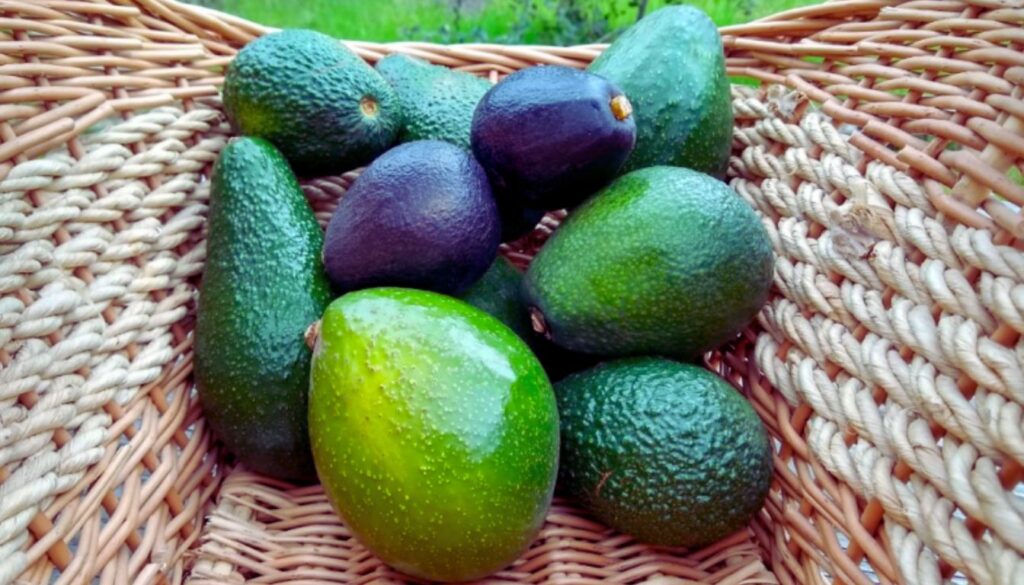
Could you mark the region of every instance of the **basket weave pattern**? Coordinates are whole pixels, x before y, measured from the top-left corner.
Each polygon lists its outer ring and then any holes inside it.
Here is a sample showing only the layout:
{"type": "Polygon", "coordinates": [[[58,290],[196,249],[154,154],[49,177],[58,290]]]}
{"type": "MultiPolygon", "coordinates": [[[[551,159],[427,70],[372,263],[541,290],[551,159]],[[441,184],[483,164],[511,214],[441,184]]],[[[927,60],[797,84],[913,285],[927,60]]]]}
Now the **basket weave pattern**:
{"type": "MultiPolygon", "coordinates": [[[[706,363],[749,397],[776,441],[776,478],[765,509],[748,530],[702,551],[654,550],[605,528],[560,501],[531,551],[497,578],[508,582],[933,583],[960,576],[977,583],[1010,584],[1024,580],[1024,292],[1024,186],[1024,5],[1018,0],[847,0],[793,11],[723,31],[730,74],[758,79],[761,88],[734,86],[733,101],[737,122],[728,178],[732,187],[760,213],[777,251],[774,295],[753,327],[706,363]]],[[[177,583],[399,580],[347,534],[317,487],[295,488],[229,466],[205,426],[191,384],[191,336],[196,288],[205,254],[204,227],[210,167],[230,134],[216,97],[224,67],[238,48],[266,29],[239,19],[166,0],[0,0],[0,523],[0,583],[177,583]]],[[[604,48],[348,43],[369,62],[397,51],[493,78],[539,62],[583,67],[604,48]]],[[[356,174],[305,182],[304,186],[322,224],[356,174]]],[[[502,250],[523,265],[562,217],[551,213],[534,233],[502,250]]]]}

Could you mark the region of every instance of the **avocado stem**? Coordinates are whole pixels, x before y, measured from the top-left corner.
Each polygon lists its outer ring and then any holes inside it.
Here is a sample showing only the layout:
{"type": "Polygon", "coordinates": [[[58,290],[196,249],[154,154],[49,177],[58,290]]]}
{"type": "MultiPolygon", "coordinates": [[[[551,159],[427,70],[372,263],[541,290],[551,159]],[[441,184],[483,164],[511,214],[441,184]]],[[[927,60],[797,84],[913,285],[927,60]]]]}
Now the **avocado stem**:
{"type": "Polygon", "coordinates": [[[360,102],[360,110],[368,117],[376,117],[378,110],[378,104],[375,98],[372,96],[367,95],[362,98],[360,102]]]}
{"type": "Polygon", "coordinates": [[[306,330],[304,334],[305,343],[310,350],[314,350],[315,346],[320,334],[321,325],[321,321],[317,320],[310,325],[306,330]]]}
{"type": "Polygon", "coordinates": [[[620,94],[612,98],[610,105],[613,114],[617,120],[622,121],[626,120],[632,114],[633,110],[631,103],[625,95],[620,94]]]}
{"type": "Polygon", "coordinates": [[[531,325],[534,331],[539,334],[550,340],[551,338],[551,334],[544,317],[540,310],[536,307],[531,306],[529,309],[531,325]]]}

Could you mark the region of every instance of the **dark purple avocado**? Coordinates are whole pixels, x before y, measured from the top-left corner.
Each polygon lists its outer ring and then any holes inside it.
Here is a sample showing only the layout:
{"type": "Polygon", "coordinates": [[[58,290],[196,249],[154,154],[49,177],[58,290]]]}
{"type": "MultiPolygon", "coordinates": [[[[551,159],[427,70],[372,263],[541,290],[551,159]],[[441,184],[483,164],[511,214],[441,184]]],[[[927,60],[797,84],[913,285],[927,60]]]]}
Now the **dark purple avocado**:
{"type": "Polygon", "coordinates": [[[431,140],[409,142],[393,148],[375,160],[362,174],[342,198],[326,230],[323,254],[325,270],[338,293],[379,286],[393,286],[425,289],[447,294],[458,294],[474,283],[488,268],[496,256],[502,229],[500,218],[485,172],[470,153],[449,143],[431,140]]]}
{"type": "Polygon", "coordinates": [[[487,92],[475,109],[471,131],[471,144],[474,155],[487,172],[497,198],[519,207],[550,210],[573,207],[610,182],[617,174],[634,147],[636,136],[636,128],[631,106],[623,92],[605,78],[583,71],[561,66],[538,66],[521,70],[510,75],[487,92]]]}

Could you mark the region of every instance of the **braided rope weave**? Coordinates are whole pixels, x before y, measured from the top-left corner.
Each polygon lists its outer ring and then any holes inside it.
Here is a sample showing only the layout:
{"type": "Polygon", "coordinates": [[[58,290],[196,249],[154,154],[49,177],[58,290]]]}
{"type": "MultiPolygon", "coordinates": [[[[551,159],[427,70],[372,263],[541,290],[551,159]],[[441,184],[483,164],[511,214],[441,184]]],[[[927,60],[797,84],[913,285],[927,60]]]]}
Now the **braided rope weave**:
{"type": "MultiPolygon", "coordinates": [[[[1024,192],[1024,4],[1019,0],[847,0],[794,10],[722,32],[730,74],[760,81],[760,88],[734,86],[735,133],[729,184],[760,213],[777,251],[776,293],[745,336],[708,357],[708,365],[748,396],[776,440],[776,479],[765,510],[746,531],[704,551],[656,551],[607,530],[564,502],[557,505],[535,546],[499,579],[512,582],[933,583],[962,578],[977,583],[1020,584],[1024,569],[1024,192]]],[[[237,48],[266,29],[240,19],[167,0],[0,0],[0,523],[0,583],[173,583],[397,580],[347,533],[316,488],[295,489],[228,467],[206,429],[191,387],[191,330],[195,291],[205,253],[203,235],[209,168],[230,134],[216,98],[222,72],[237,48]]],[[[396,50],[495,79],[536,62],[583,67],[604,48],[349,43],[370,62],[396,50]]],[[[305,182],[304,188],[323,223],[355,174],[305,182]]],[[[502,251],[523,266],[563,216],[551,213],[534,233],[502,251]]]]}

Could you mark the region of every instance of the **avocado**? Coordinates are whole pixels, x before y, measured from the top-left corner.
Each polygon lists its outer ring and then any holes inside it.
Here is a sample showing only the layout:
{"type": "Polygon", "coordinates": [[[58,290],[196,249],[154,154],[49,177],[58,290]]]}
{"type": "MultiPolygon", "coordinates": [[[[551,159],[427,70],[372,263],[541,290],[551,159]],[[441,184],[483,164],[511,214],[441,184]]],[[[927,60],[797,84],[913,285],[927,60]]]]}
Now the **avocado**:
{"type": "Polygon", "coordinates": [[[419,59],[396,53],[381,59],[376,66],[377,71],[391,84],[398,96],[404,116],[404,125],[399,135],[399,142],[430,139],[446,141],[468,150],[470,146],[470,129],[474,110],[481,98],[492,85],[489,81],[471,74],[427,63],[419,59]]]}
{"type": "Polygon", "coordinates": [[[223,101],[228,118],[240,133],[268,139],[284,154],[297,174],[311,176],[340,173],[368,163],[394,143],[403,120],[398,97],[388,83],[368,64],[338,41],[320,33],[308,30],[285,30],[265,35],[247,44],[230,63],[224,80],[223,101]]]}
{"type": "Polygon", "coordinates": [[[232,140],[221,152],[212,173],[206,261],[198,300],[194,358],[195,378],[204,415],[217,436],[250,469],[282,479],[315,480],[308,438],[306,401],[311,353],[304,343],[304,331],[319,318],[332,297],[320,258],[322,231],[284,157],[266,140],[245,137],[232,140]]]}
{"type": "Polygon", "coordinates": [[[532,232],[542,219],[546,212],[542,209],[524,208],[516,202],[509,199],[495,197],[502,224],[501,241],[506,242],[514,241],[532,232]]]}
{"type": "Polygon", "coordinates": [[[528,269],[524,286],[536,329],[561,346],[579,352],[617,356],[653,354],[692,360],[737,335],[751,320],[767,300],[773,273],[773,250],[768,235],[756,213],[725,184],[705,174],[678,167],[651,167],[625,174],[574,211],[542,247],[528,269]]]}
{"type": "Polygon", "coordinates": [[[436,581],[464,581],[487,576],[514,561],[537,535],[548,510],[556,480],[559,445],[558,418],[553,390],[536,358],[514,333],[494,318],[460,300],[428,291],[379,287],[346,294],[328,307],[320,325],[312,361],[309,422],[315,464],[330,502],[362,544],[393,568],[413,576],[436,581]]]}
{"type": "Polygon", "coordinates": [[[551,210],[574,206],[613,179],[632,150],[636,136],[636,128],[631,112],[630,102],[618,87],[601,77],[564,66],[537,66],[520,70],[510,75],[490,89],[480,101],[473,116],[471,142],[473,152],[488,174],[497,197],[509,200],[520,207],[551,210]]]}
{"type": "Polygon", "coordinates": [[[568,377],[556,385],[562,432],[562,446],[559,487],[608,525],[650,544],[698,548],[725,538],[744,527],[762,507],[772,481],[772,459],[770,443],[762,423],[750,404],[724,381],[700,367],[662,359],[641,357],[605,362],[592,369],[568,377]]]}
{"type": "Polygon", "coordinates": [[[485,274],[471,287],[461,295],[461,299],[495,317],[511,329],[528,344],[543,366],[550,380],[557,381],[569,374],[595,365],[601,358],[597,356],[588,355],[570,351],[560,347],[533,331],[529,312],[521,294],[524,275],[504,257],[499,256],[485,274]]]}
{"type": "Polygon", "coordinates": [[[636,145],[622,172],[657,165],[684,166],[721,178],[725,173],[731,148],[733,121],[730,92],[721,39],[713,21],[702,10],[689,6],[666,6],[649,14],[626,30],[588,67],[588,71],[605,77],[626,93],[632,103],[637,131],[636,145]]]}
{"type": "Polygon", "coordinates": [[[506,258],[499,255],[481,278],[460,296],[462,300],[496,318],[511,329],[524,341],[528,341],[534,334],[531,326],[529,314],[521,297],[523,274],[506,258]]]}
{"type": "Polygon", "coordinates": [[[329,278],[339,292],[379,286],[395,286],[426,289],[449,294],[458,294],[482,276],[496,256],[501,230],[500,218],[484,171],[468,152],[449,143],[438,141],[416,141],[395,147],[374,161],[357,179],[338,205],[327,227],[323,257],[329,278]]]}

